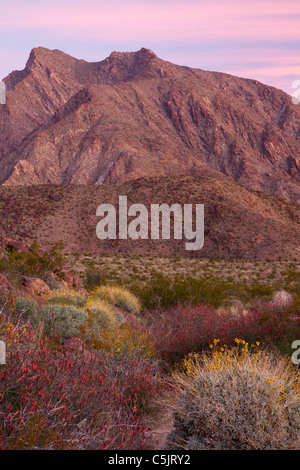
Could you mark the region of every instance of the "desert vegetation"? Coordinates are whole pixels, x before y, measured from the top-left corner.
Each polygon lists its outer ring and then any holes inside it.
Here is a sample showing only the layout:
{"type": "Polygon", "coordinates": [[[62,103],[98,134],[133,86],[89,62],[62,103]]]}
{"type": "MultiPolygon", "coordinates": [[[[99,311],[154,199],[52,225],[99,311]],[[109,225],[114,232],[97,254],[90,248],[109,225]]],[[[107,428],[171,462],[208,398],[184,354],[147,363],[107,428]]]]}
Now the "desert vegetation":
{"type": "Polygon", "coordinates": [[[299,378],[285,360],[265,350],[258,350],[259,342],[252,344],[235,337],[235,345],[229,349],[216,338],[210,345],[211,353],[190,353],[182,364],[182,370],[178,369],[173,375],[174,384],[182,392],[179,400],[173,406],[175,421],[174,428],[168,437],[168,448],[173,449],[198,450],[214,450],[299,449],[300,411],[299,378]]]}
{"type": "Polygon", "coordinates": [[[299,449],[300,404],[299,366],[291,362],[292,342],[300,338],[298,277],[294,274],[298,266],[286,267],[269,283],[249,282],[237,283],[220,275],[211,277],[195,276],[185,259],[166,260],[166,264],[175,263],[185,269],[184,275],[153,269],[146,273],[147,261],[144,262],[144,272],[131,279],[118,275],[103,276],[94,265],[87,266],[77,287],[68,284],[64,271],[65,258],[58,246],[42,253],[35,244],[29,252],[21,255],[14,249],[2,253],[1,274],[8,282],[1,285],[0,338],[6,344],[6,363],[0,365],[0,449],[186,449],[299,449]],[[48,282],[55,272],[56,287],[43,292],[27,289],[22,280],[34,275],[48,282]],[[158,439],[155,431],[166,418],[168,422],[163,436],[158,439]],[[286,287],[280,275],[288,281],[289,292],[275,292],[280,287],[286,287]]]}

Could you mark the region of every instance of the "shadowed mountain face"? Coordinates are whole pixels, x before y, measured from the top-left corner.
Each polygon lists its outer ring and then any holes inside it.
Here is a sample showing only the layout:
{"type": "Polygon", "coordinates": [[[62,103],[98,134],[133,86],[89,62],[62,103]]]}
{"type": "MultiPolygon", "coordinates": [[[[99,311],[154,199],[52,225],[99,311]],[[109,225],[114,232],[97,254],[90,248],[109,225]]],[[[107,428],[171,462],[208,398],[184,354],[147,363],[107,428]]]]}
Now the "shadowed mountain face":
{"type": "Polygon", "coordinates": [[[6,85],[6,105],[0,105],[0,183],[8,185],[25,184],[96,184],[122,182],[150,176],[203,175],[214,176],[221,173],[247,187],[296,202],[300,202],[300,105],[295,105],[286,93],[255,81],[238,78],[222,73],[210,72],[174,65],[159,59],[154,53],[146,49],[129,53],[113,53],[102,62],[90,63],[76,59],[57,50],[38,48],[32,50],[24,71],[13,71],[4,81],[6,85]]]}

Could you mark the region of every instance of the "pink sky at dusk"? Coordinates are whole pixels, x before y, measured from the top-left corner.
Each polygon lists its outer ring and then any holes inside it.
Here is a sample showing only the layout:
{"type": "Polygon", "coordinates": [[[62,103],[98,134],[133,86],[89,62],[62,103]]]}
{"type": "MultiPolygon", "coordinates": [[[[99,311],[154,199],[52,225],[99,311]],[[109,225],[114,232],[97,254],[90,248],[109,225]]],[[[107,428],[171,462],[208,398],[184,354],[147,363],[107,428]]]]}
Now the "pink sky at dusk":
{"type": "Polygon", "coordinates": [[[289,93],[293,92],[292,83],[300,78],[300,2],[296,0],[279,1],[261,0],[244,1],[232,0],[215,1],[201,0],[172,1],[168,0],[112,0],[108,1],[100,0],[73,1],[67,0],[38,1],[34,0],[23,1],[18,0],[7,3],[2,2],[0,22],[0,79],[14,69],[23,69],[32,47],[39,46],[62,50],[76,57],[91,61],[101,61],[114,50],[121,51],[134,51],[144,47],[151,49],[161,58],[182,65],[224,72],[244,77],[253,78],[264,83],[278,87],[289,93]]]}

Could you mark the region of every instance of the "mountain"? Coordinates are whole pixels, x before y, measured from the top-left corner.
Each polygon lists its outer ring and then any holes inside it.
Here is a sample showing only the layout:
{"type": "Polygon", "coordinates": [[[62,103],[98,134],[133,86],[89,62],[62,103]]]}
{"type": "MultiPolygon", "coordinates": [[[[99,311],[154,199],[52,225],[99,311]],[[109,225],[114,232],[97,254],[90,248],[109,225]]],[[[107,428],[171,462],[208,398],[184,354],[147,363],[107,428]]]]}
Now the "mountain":
{"type": "MultiPolygon", "coordinates": [[[[28,186],[4,185],[0,186],[0,214],[1,220],[0,239],[9,237],[18,242],[24,241],[30,245],[34,240],[46,249],[51,247],[55,242],[64,241],[68,253],[97,255],[106,254],[113,256],[117,254],[133,256],[153,255],[162,257],[169,256],[223,258],[254,260],[285,260],[300,262],[300,206],[290,202],[247,189],[220,174],[215,177],[207,176],[187,176],[143,178],[118,184],[88,185],[34,185],[28,186]],[[202,249],[194,251],[187,251],[185,244],[187,240],[184,235],[182,240],[174,240],[172,234],[170,240],[133,239],[121,240],[100,240],[96,235],[96,226],[100,219],[95,213],[99,204],[108,203],[118,208],[118,199],[120,195],[127,195],[129,208],[134,203],[142,203],[148,208],[149,224],[149,233],[151,221],[149,205],[163,202],[170,205],[174,203],[185,204],[204,204],[204,245],[202,249]]],[[[128,223],[133,219],[129,216],[128,223]]]]}
{"type": "Polygon", "coordinates": [[[292,103],[291,97],[282,91],[249,79],[244,79],[221,73],[211,72],[175,65],[160,59],[150,50],[143,48],[137,52],[113,53],[103,61],[92,63],[76,59],[58,50],[50,50],[40,47],[32,50],[24,70],[11,72],[4,80],[7,89],[5,105],[0,105],[0,184],[9,185],[52,184],[95,184],[123,182],[151,176],[202,175],[216,177],[220,173],[248,188],[295,202],[300,202],[300,107],[292,103]]]}

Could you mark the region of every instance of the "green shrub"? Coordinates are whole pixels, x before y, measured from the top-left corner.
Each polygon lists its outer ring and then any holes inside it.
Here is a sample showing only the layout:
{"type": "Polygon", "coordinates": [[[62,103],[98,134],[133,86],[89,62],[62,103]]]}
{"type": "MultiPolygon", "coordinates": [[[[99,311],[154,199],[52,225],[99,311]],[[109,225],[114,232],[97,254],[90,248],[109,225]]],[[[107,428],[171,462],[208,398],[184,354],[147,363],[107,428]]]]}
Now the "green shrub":
{"type": "Polygon", "coordinates": [[[270,299],[273,293],[274,289],[270,286],[269,285],[256,282],[252,283],[247,289],[247,296],[249,300],[251,299],[258,298],[268,300],[270,299]]]}
{"type": "Polygon", "coordinates": [[[160,273],[153,271],[150,280],[145,285],[137,284],[130,285],[131,290],[139,297],[143,305],[147,309],[155,309],[159,307],[164,308],[172,307],[180,304],[181,305],[203,303],[220,306],[223,300],[230,295],[235,294],[236,286],[218,279],[211,278],[201,279],[194,278],[189,276],[185,278],[178,276],[174,278],[166,276],[160,273]]]}
{"type": "Polygon", "coordinates": [[[42,278],[46,278],[49,272],[55,273],[59,278],[64,279],[63,264],[63,259],[62,250],[64,246],[62,242],[59,242],[53,245],[49,251],[42,251],[38,243],[33,242],[28,252],[17,250],[19,249],[13,248],[9,249],[7,253],[0,261],[0,270],[11,280],[18,285],[21,285],[23,276],[36,276],[42,278]]]}
{"type": "Polygon", "coordinates": [[[103,270],[90,267],[85,271],[84,280],[84,287],[89,291],[94,289],[98,287],[99,285],[107,280],[107,274],[104,273],[103,270]]]}
{"type": "Polygon", "coordinates": [[[31,317],[37,313],[37,307],[38,309],[37,303],[30,299],[23,297],[17,297],[16,300],[16,313],[23,316],[25,318],[31,317]]]}
{"type": "Polygon", "coordinates": [[[149,280],[143,284],[134,282],[129,285],[131,291],[139,297],[145,309],[151,309],[175,307],[177,305],[195,305],[201,303],[218,307],[223,305],[227,298],[234,296],[240,298],[242,302],[247,302],[262,295],[266,299],[270,298],[273,292],[273,288],[265,284],[258,284],[256,281],[248,284],[227,279],[227,280],[220,279],[216,277],[207,277],[197,278],[190,276],[183,277],[178,275],[174,277],[164,275],[161,273],[153,271],[149,280]]]}
{"type": "Polygon", "coordinates": [[[70,336],[79,336],[79,328],[87,318],[86,312],[71,305],[62,305],[54,304],[52,305],[46,305],[42,307],[41,312],[41,319],[44,324],[45,332],[49,334],[53,334],[63,338],[70,336]]]}
{"type": "Polygon", "coordinates": [[[287,363],[284,359],[266,352],[249,353],[247,345],[244,341],[245,347],[229,350],[219,348],[210,355],[205,354],[201,356],[191,355],[185,360],[184,369],[174,373],[174,382],[182,392],[179,401],[173,406],[175,422],[174,429],[168,437],[168,448],[190,450],[253,450],[300,449],[300,397],[295,372],[288,368],[287,363]]]}

